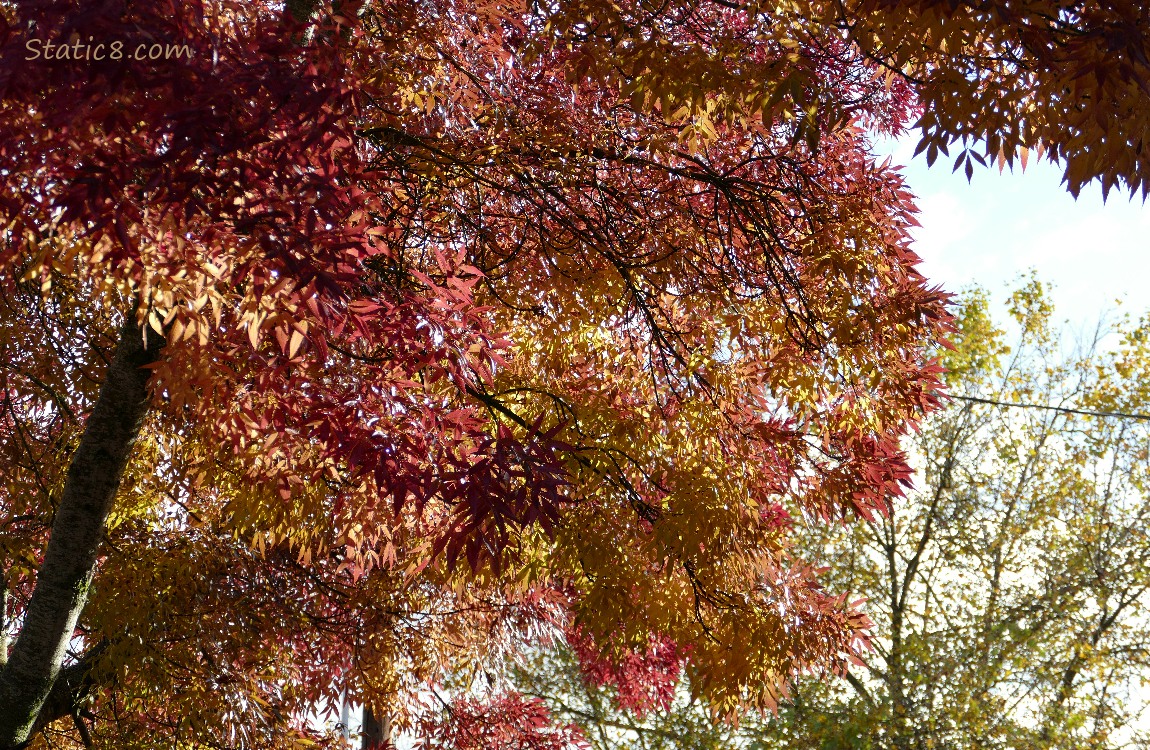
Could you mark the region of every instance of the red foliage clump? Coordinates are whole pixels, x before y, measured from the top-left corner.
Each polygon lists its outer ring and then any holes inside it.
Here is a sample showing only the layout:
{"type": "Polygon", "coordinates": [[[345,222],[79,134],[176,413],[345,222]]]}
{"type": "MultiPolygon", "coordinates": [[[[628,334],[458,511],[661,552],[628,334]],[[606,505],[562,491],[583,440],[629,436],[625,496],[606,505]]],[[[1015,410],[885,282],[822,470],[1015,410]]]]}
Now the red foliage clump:
{"type": "Polygon", "coordinates": [[[578,659],[583,676],[590,683],[599,687],[610,686],[615,692],[615,702],[618,707],[641,716],[654,709],[668,710],[673,700],[675,691],[680,679],[687,651],[668,637],[652,635],[644,651],[632,650],[621,658],[609,658],[598,648],[593,639],[576,625],[567,632],[567,640],[578,659]]]}
{"type": "Polygon", "coordinates": [[[581,729],[575,725],[555,726],[549,711],[541,700],[525,697],[517,693],[506,693],[486,701],[464,700],[454,702],[447,713],[424,723],[422,748],[450,748],[456,750],[572,750],[590,747],[581,729]]]}

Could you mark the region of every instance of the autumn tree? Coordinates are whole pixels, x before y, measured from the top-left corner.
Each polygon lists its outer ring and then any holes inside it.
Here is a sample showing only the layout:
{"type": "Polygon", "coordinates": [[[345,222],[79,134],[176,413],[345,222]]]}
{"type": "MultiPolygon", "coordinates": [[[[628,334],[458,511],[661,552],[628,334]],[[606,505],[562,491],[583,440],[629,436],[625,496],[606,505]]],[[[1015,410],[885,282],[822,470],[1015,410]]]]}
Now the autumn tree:
{"type": "Polygon", "coordinates": [[[1150,675],[1150,591],[1146,452],[1150,417],[1144,413],[1150,320],[1124,320],[1100,328],[1073,346],[1059,333],[1047,292],[1033,279],[1011,295],[1008,331],[997,327],[984,291],[969,291],[959,312],[955,348],[942,356],[953,401],[930,417],[912,440],[917,488],[872,523],[843,526],[813,525],[797,535],[807,556],[829,564],[828,585],[867,597],[866,612],[874,620],[875,650],[843,680],[830,682],[798,677],[777,716],[747,716],[739,727],[715,723],[686,683],[662,694],[660,704],[637,705],[616,682],[602,681],[576,644],[536,653],[515,674],[523,694],[543,700],[557,716],[577,723],[595,748],[964,748],[1116,748],[1145,746],[1141,686],[1150,675]]]}
{"type": "MultiPolygon", "coordinates": [[[[904,10],[812,5],[404,2],[276,3],[28,0],[0,5],[0,122],[2,490],[5,665],[0,670],[0,748],[22,747],[62,732],[87,745],[277,747],[320,740],[304,717],[343,692],[413,727],[424,689],[448,673],[474,672],[554,630],[577,628],[604,664],[623,662],[659,643],[671,648],[717,713],[772,705],[785,678],[800,669],[839,671],[865,647],[867,619],[789,552],[787,507],[830,519],[884,513],[910,474],[898,441],[937,400],[937,371],[928,351],[949,326],[942,296],[916,273],[907,235],[914,209],[899,176],[870,158],[864,128],[898,132],[918,112],[912,61],[894,74],[851,14],[904,10]]],[[[508,695],[507,712],[460,704],[481,738],[512,714],[525,745],[551,737],[536,708],[508,695]]],[[[920,63],[945,71],[954,41],[920,63]]],[[[1139,127],[1133,116],[1099,119],[1100,127],[1139,127]]],[[[974,34],[971,55],[1001,40],[974,34]]],[[[1139,160],[1118,175],[1135,186],[1139,160]]]]}

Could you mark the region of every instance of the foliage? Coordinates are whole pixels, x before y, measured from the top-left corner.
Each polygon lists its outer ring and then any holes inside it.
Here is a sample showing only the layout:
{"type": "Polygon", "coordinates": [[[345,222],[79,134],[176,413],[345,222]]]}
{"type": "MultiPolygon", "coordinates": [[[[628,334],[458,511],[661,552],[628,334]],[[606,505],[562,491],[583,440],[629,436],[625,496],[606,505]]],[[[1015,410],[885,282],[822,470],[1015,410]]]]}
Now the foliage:
{"type": "Polygon", "coordinates": [[[550,715],[541,701],[525,699],[517,695],[502,695],[489,700],[480,705],[472,701],[455,702],[438,721],[432,721],[424,730],[425,748],[443,747],[458,750],[485,750],[489,748],[506,748],[510,750],[563,750],[587,747],[581,732],[574,724],[558,729],[553,728],[550,715]]]}
{"type": "Polygon", "coordinates": [[[1150,194],[1150,160],[1143,145],[1150,133],[1150,6],[1137,0],[1098,3],[1084,0],[851,0],[830,4],[829,17],[834,17],[868,58],[878,62],[893,74],[912,81],[923,111],[917,125],[923,136],[919,146],[931,162],[957,141],[962,142],[953,164],[971,176],[973,163],[1011,165],[1018,156],[1024,168],[1031,152],[1065,166],[1064,181],[1075,196],[1090,181],[1099,180],[1106,195],[1115,186],[1127,187],[1131,193],[1150,194]]]}
{"type": "MultiPolygon", "coordinates": [[[[843,596],[827,592],[790,548],[790,515],[873,518],[901,493],[910,473],[898,441],[937,400],[937,369],[927,351],[949,328],[943,297],[913,270],[911,197],[896,172],[872,162],[863,127],[898,132],[918,107],[910,81],[890,77],[859,35],[841,34],[830,5],[697,3],[345,2],[102,2],[29,1],[1,5],[0,46],[0,308],[4,452],[0,488],[10,660],[0,672],[0,748],[60,730],[109,747],[275,746],[326,741],[303,725],[312,706],[332,704],[340,688],[414,726],[421,687],[487,665],[554,631],[579,627],[603,659],[620,664],[653,641],[673,644],[707,704],[718,714],[774,705],[780,687],[796,670],[840,671],[865,648],[867,619],[843,596]],[[79,56],[82,42],[186,48],[189,54],[145,59],[79,56]],[[58,43],[53,57],[27,60],[30,37],[58,43]],[[145,416],[107,407],[117,393],[145,416]],[[129,388],[143,365],[150,374],[146,392],[129,388]]],[[[1120,163],[1123,180],[1137,180],[1139,164],[1120,163]]]]}
{"type": "Polygon", "coordinates": [[[1142,747],[1147,739],[1138,722],[1146,703],[1138,694],[1150,674],[1150,596],[1147,482],[1148,419],[1094,416],[1070,411],[1134,413],[1145,403],[1150,320],[1123,319],[1067,351],[1057,331],[1046,291],[1033,279],[1011,295],[1009,324],[997,329],[984,291],[969,291],[959,311],[955,350],[943,353],[951,393],[1009,404],[1049,404],[1065,410],[1014,408],[957,399],[929,418],[913,440],[919,487],[895,503],[892,513],[866,525],[811,527],[800,546],[828,563],[835,588],[867,597],[866,611],[875,623],[875,649],[845,682],[829,683],[799,677],[776,718],[748,718],[737,728],[709,722],[685,684],[667,710],[644,718],[611,703],[613,693],[581,678],[578,651],[541,652],[516,675],[523,692],[544,699],[559,715],[581,724],[595,748],[680,748],[1047,748],[1056,749],[1142,747]]]}

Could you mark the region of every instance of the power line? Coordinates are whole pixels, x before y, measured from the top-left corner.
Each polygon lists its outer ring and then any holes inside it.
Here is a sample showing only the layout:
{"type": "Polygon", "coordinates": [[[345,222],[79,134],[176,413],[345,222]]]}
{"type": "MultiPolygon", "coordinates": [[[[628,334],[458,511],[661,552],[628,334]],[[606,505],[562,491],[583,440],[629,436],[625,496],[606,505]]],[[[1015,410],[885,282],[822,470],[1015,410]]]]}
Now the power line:
{"type": "Polygon", "coordinates": [[[954,394],[947,394],[948,397],[965,401],[1005,407],[1038,409],[1090,416],[1111,417],[1146,420],[1150,420],[1150,415],[1134,413],[1099,411],[1085,410],[1046,405],[1021,403],[1004,402],[977,397],[954,394]]]}

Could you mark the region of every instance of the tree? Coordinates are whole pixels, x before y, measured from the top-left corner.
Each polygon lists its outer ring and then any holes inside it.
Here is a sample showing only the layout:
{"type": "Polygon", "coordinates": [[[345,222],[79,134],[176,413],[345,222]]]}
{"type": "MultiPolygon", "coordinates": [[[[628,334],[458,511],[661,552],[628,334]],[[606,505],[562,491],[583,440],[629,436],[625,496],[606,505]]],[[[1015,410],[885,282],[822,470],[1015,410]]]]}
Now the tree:
{"type": "Polygon", "coordinates": [[[1010,347],[991,322],[984,295],[971,295],[959,319],[962,345],[943,356],[950,392],[966,397],[924,427],[914,450],[921,458],[923,487],[875,525],[855,531],[853,543],[833,556],[832,578],[872,597],[868,612],[885,637],[854,687],[858,694],[846,704],[874,702],[871,712],[889,734],[890,747],[956,747],[1113,748],[1145,744],[1134,720],[1144,707],[1134,687],[1146,676],[1149,541],[1144,533],[1150,509],[1146,494],[1146,418],[1096,415],[1144,413],[1147,321],[1128,321],[1109,332],[1102,328],[1068,355],[1051,320],[1054,313],[1041,286],[1033,280],[1012,294],[1010,308],[1017,337],[1010,347]],[[1022,403],[1063,408],[1010,408],[999,405],[1022,403]],[[1105,335],[1119,346],[1110,351],[1100,349],[1105,335]]]}
{"type": "Polygon", "coordinates": [[[1147,518],[1146,471],[1147,417],[1136,412],[1146,401],[1148,319],[1099,329],[1069,354],[1052,323],[1053,312],[1043,288],[1032,279],[1011,296],[1012,338],[994,325],[985,293],[975,289],[963,300],[954,350],[943,354],[949,391],[959,397],[929,418],[913,440],[919,486],[871,524],[813,527],[800,546],[829,565],[833,588],[865,595],[877,637],[874,652],[842,683],[797,678],[777,717],[760,720],[750,717],[738,728],[713,724],[684,686],[655,712],[637,716],[623,711],[622,692],[597,683],[578,648],[542,653],[517,676],[524,693],[544,700],[559,716],[579,723],[595,748],[794,747],[849,748],[1112,748],[1145,746],[1146,738],[1138,720],[1147,705],[1137,692],[1150,673],[1150,646],[1147,518]]]}
{"type": "Polygon", "coordinates": [[[866,619],[788,552],[785,504],[830,518],[883,511],[910,474],[897,442],[936,401],[937,371],[925,351],[948,327],[943,295],[916,274],[906,232],[914,209],[898,175],[869,158],[863,126],[898,131],[916,108],[912,93],[818,7],[740,8],[728,4],[492,3],[162,3],[30,1],[2,5],[0,93],[4,412],[5,632],[14,638],[0,677],[0,748],[19,747],[70,718],[79,739],[119,747],[287,744],[308,734],[302,717],[342,690],[410,727],[419,688],[446,672],[489,663],[546,629],[577,621],[605,659],[622,659],[654,638],[674,643],[717,711],[772,704],[785,677],[799,668],[839,670],[864,647],[866,619]]]}

